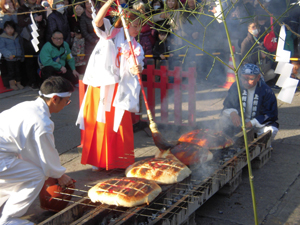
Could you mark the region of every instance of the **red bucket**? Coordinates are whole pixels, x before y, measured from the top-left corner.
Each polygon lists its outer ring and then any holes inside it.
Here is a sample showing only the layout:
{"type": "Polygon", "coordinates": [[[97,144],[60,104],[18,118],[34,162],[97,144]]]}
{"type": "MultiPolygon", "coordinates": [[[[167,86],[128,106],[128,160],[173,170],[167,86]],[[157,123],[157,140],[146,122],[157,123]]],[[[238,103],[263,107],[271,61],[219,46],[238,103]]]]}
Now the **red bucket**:
{"type": "Polygon", "coordinates": [[[63,188],[58,184],[58,180],[53,178],[48,178],[45,182],[43,187],[39,195],[40,203],[41,208],[47,210],[58,212],[62,210],[67,206],[69,202],[68,202],[72,197],[72,196],[64,194],[65,193],[69,194],[73,194],[74,190],[68,189],[71,188],[75,188],[75,184],[73,183],[77,182],[74,179],[72,185],[68,186],[68,188],[63,188]],[[53,199],[58,198],[62,200],[53,199]]]}

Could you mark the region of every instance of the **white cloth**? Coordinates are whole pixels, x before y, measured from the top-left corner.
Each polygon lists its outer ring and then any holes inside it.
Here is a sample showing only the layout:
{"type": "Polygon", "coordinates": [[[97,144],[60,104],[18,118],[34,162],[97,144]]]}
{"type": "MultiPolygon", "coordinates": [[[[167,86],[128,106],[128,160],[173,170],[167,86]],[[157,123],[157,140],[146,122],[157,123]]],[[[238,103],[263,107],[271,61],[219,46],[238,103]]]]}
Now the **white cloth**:
{"type": "MultiPolygon", "coordinates": [[[[25,214],[30,206],[36,198],[40,192],[42,188],[45,181],[45,175],[43,174],[41,169],[30,163],[20,159],[12,155],[10,155],[3,159],[0,160],[5,163],[8,167],[5,171],[0,171],[0,205],[4,205],[1,215],[0,220],[0,224],[23,224],[24,221],[18,221],[15,217],[20,217],[25,214]]],[[[3,152],[2,155],[6,155],[3,152]]]]}
{"type": "Polygon", "coordinates": [[[10,218],[22,216],[27,210],[39,193],[47,177],[59,178],[64,174],[66,169],[61,166],[58,153],[55,147],[53,133],[54,125],[50,118],[49,108],[43,99],[39,98],[34,101],[29,101],[21,103],[8,110],[4,111],[0,114],[0,196],[0,206],[4,204],[0,221],[0,225],[10,218]]]}
{"type": "MultiPolygon", "coordinates": [[[[83,83],[96,87],[101,87],[100,97],[100,101],[97,114],[97,121],[105,123],[105,112],[109,112],[111,109],[112,98],[114,91],[114,84],[119,83],[115,98],[113,104],[115,108],[114,131],[117,132],[125,110],[132,112],[139,112],[139,101],[140,85],[137,76],[131,74],[130,69],[134,64],[133,58],[130,54],[130,47],[124,35],[124,28],[114,28],[110,23],[108,19],[104,19],[104,23],[105,31],[103,31],[93,23],[96,33],[100,38],[100,40],[96,46],[91,56],[84,76],[83,83]]],[[[137,60],[137,64],[143,66],[144,53],[142,47],[132,38],[131,40],[137,60]]],[[[76,125],[79,124],[81,129],[84,129],[82,108],[76,121],[76,125]]],[[[80,108],[85,105],[85,97],[80,108]]]]}

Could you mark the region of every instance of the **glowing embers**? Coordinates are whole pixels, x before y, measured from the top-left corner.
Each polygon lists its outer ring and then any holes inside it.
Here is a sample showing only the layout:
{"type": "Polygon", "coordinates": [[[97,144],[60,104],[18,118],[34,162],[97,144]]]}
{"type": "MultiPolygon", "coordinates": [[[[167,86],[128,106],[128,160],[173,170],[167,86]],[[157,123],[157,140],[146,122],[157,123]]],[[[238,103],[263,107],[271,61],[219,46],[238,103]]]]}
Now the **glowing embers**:
{"type": "Polygon", "coordinates": [[[182,135],[179,139],[178,141],[180,142],[184,142],[194,144],[199,146],[202,147],[208,148],[209,150],[222,149],[232,146],[235,142],[228,136],[221,131],[217,131],[206,129],[197,129],[199,130],[194,130],[182,135]]]}
{"type": "Polygon", "coordinates": [[[201,147],[195,144],[193,144],[185,142],[179,142],[175,147],[171,149],[171,153],[183,163],[186,165],[190,165],[199,163],[203,163],[209,161],[213,158],[213,154],[206,148],[201,147]]]}

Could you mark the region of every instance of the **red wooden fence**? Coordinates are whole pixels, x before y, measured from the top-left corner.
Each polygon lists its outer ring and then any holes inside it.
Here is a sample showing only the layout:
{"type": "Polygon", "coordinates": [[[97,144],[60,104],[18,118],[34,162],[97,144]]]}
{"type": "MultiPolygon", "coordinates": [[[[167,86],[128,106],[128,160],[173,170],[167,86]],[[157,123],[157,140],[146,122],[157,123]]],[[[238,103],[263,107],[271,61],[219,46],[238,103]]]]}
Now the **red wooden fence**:
{"type": "Polygon", "coordinates": [[[196,68],[194,67],[189,68],[188,71],[183,71],[181,67],[174,67],[174,70],[168,70],[167,66],[164,65],[160,66],[160,69],[155,69],[155,66],[151,64],[148,64],[146,69],[144,69],[142,73],[146,79],[143,83],[144,87],[147,88],[147,98],[149,107],[155,119],[155,89],[160,89],[160,95],[161,109],[160,107],[161,121],[154,121],[157,123],[162,123],[166,124],[171,123],[169,120],[168,115],[170,112],[168,108],[168,91],[173,88],[174,94],[174,122],[171,124],[182,125],[187,125],[191,126],[195,125],[196,94],[196,68]],[[188,123],[183,122],[182,114],[183,108],[182,95],[182,91],[188,91],[188,109],[184,109],[188,111],[188,123]],[[155,79],[157,75],[160,79],[155,79]],[[169,81],[173,78],[173,82],[169,81]],[[183,78],[186,80],[183,83],[183,78]],[[159,82],[155,81],[159,80],[159,82]]]}

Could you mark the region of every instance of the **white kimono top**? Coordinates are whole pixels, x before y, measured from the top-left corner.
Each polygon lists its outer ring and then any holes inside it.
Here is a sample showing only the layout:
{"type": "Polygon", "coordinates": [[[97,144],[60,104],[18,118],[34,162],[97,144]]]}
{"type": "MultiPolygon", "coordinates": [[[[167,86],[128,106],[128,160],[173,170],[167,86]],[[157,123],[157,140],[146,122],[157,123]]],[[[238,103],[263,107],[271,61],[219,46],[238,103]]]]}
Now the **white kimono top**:
{"type": "Polygon", "coordinates": [[[26,101],[0,113],[0,171],[6,170],[9,165],[6,165],[4,158],[13,156],[17,156],[21,159],[35,165],[43,171],[45,177],[60,178],[65,172],[65,168],[61,166],[59,155],[55,146],[53,133],[54,129],[54,124],[50,117],[49,108],[43,99],[39,98],[34,101],[26,101]]]}
{"type": "MultiPolygon", "coordinates": [[[[105,111],[109,112],[112,105],[115,107],[114,123],[114,130],[116,133],[120,124],[125,110],[132,112],[139,112],[139,101],[140,85],[138,79],[138,77],[130,73],[130,69],[134,64],[129,45],[125,37],[123,28],[114,28],[110,23],[108,19],[104,18],[104,23],[105,31],[103,31],[95,25],[94,20],[93,25],[97,35],[100,39],[93,51],[90,57],[89,61],[83,80],[84,84],[95,87],[101,87],[100,92],[100,102],[97,114],[97,121],[105,123],[105,111]],[[114,88],[116,83],[118,83],[118,89],[113,104],[112,103],[114,88]]],[[[143,67],[144,51],[140,44],[132,37],[131,41],[137,61],[137,63],[143,67]]],[[[85,96],[77,119],[76,124],[80,124],[80,129],[84,129],[83,114],[83,107],[85,104],[85,96]]]]}

